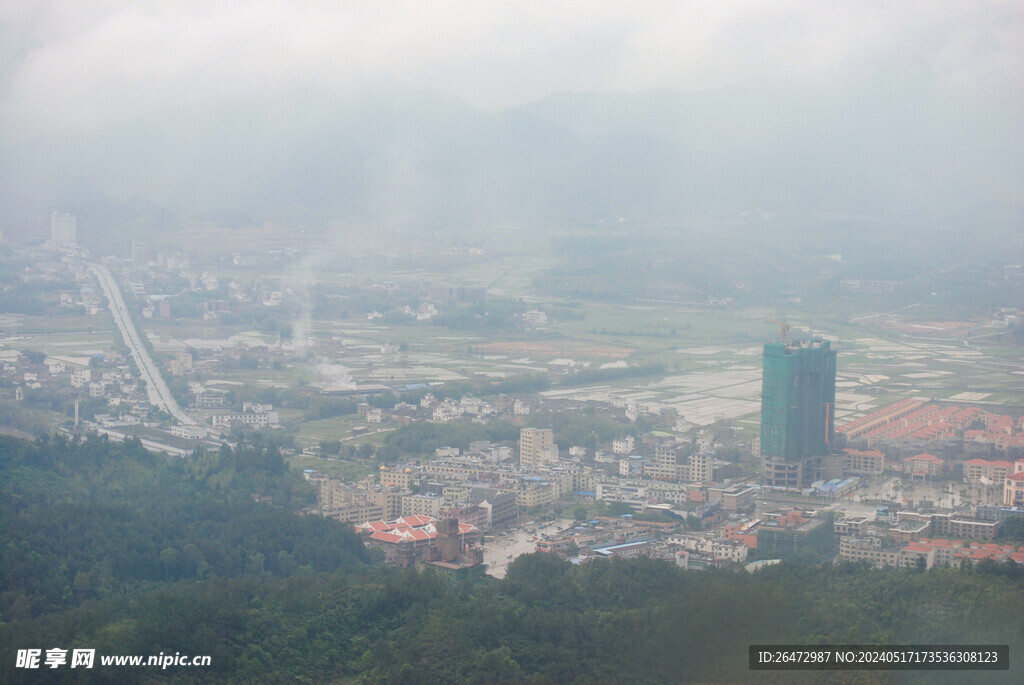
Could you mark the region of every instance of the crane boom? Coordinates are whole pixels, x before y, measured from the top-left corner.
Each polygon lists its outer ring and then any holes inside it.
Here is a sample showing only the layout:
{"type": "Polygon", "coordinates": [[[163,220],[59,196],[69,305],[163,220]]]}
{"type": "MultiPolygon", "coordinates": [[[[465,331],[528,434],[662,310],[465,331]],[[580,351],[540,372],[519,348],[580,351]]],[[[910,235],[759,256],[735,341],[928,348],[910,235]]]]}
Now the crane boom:
{"type": "Polygon", "coordinates": [[[781,322],[774,319],[768,317],[764,317],[765,320],[780,326],[780,337],[783,342],[786,342],[790,326],[784,316],[781,322]]]}

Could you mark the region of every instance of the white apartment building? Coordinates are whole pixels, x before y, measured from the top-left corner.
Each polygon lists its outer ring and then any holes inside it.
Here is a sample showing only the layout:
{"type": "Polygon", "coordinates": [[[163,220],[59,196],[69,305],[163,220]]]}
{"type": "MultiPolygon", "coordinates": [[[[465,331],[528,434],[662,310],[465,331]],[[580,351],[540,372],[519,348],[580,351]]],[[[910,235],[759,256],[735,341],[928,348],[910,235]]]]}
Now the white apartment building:
{"type": "Polygon", "coordinates": [[[621,439],[613,440],[612,449],[615,454],[628,455],[634,450],[635,442],[633,435],[628,435],[621,439]]]}
{"type": "Polygon", "coordinates": [[[544,463],[558,460],[558,447],[553,443],[553,429],[523,428],[520,435],[520,467],[535,467],[544,463]]]}

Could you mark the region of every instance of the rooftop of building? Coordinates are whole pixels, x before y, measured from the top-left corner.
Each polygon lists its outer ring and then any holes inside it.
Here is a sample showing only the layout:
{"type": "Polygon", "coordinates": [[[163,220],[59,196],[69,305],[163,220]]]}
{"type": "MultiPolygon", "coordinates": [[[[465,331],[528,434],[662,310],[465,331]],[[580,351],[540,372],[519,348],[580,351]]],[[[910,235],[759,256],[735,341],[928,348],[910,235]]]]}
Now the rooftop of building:
{"type": "Polygon", "coordinates": [[[621,551],[631,548],[644,546],[654,541],[653,538],[633,541],[607,546],[592,548],[592,551],[596,554],[613,554],[614,552],[621,551]]]}
{"type": "Polygon", "coordinates": [[[925,461],[935,463],[942,463],[945,461],[935,455],[928,453],[921,453],[904,459],[904,462],[921,461],[925,461]]]}
{"type": "Polygon", "coordinates": [[[995,461],[976,458],[962,462],[966,465],[987,466],[1001,468],[1013,468],[1013,463],[1005,460],[997,460],[995,461]]]}
{"type": "Polygon", "coordinates": [[[802,523],[794,528],[798,531],[804,533],[812,531],[825,524],[827,520],[823,518],[814,517],[802,523]]]}
{"type": "Polygon", "coordinates": [[[819,338],[805,338],[796,340],[780,341],[765,343],[764,349],[765,353],[772,352],[787,354],[799,353],[805,350],[831,350],[831,345],[830,341],[819,338]]]}
{"type": "Polygon", "coordinates": [[[889,529],[891,531],[911,533],[916,533],[924,531],[932,524],[930,520],[903,519],[889,529]]]}
{"type": "Polygon", "coordinates": [[[850,448],[845,448],[842,452],[855,456],[883,457],[886,456],[881,452],[877,450],[869,450],[863,451],[850,448]]]}
{"type": "MultiPolygon", "coordinates": [[[[392,522],[378,521],[372,521],[366,522],[356,527],[357,531],[364,532],[371,532],[370,539],[378,541],[396,544],[403,541],[410,541],[419,542],[437,538],[436,520],[432,517],[423,515],[401,517],[392,522]]],[[[471,524],[458,522],[458,535],[464,535],[479,532],[478,528],[471,524]]]]}

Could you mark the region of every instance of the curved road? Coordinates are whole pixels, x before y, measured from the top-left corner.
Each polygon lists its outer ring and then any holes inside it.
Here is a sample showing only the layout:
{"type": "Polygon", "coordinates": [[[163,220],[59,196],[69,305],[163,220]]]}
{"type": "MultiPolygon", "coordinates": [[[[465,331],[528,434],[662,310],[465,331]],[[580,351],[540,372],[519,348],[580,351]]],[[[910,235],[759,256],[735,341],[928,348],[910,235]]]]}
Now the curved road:
{"type": "Polygon", "coordinates": [[[196,420],[188,415],[182,410],[169,390],[157,366],[149,355],[131,318],[116,282],[106,267],[95,264],[89,264],[100,283],[108,300],[113,318],[139,369],[151,404],[167,412],[181,424],[197,424],[196,420]]]}

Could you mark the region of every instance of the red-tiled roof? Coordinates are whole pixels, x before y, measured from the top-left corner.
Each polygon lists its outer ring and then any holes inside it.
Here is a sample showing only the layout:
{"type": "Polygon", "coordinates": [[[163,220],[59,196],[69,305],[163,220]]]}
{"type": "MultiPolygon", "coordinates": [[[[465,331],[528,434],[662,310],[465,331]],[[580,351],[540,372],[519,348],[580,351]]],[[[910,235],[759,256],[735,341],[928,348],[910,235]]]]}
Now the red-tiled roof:
{"type": "Polygon", "coordinates": [[[389,530],[392,526],[388,523],[381,520],[377,521],[372,521],[366,522],[358,526],[358,529],[366,531],[370,530],[375,531],[384,531],[389,530]]]}
{"type": "Polygon", "coordinates": [[[407,516],[396,519],[396,523],[403,524],[414,527],[428,524],[434,521],[432,517],[425,515],[413,515],[411,516],[407,516]]]}
{"type": "Polygon", "coordinates": [[[409,540],[416,542],[436,538],[436,532],[429,532],[424,529],[405,528],[386,532],[382,531],[376,532],[370,536],[371,539],[385,542],[394,543],[409,540]]]}
{"type": "Polygon", "coordinates": [[[935,463],[943,463],[942,459],[934,455],[927,453],[923,453],[904,459],[904,462],[915,461],[925,461],[935,463]]]}
{"type": "Polygon", "coordinates": [[[846,433],[854,430],[864,425],[897,413],[909,407],[922,405],[921,401],[910,399],[904,399],[894,404],[858,418],[836,427],[836,431],[842,433],[846,433]]]}
{"type": "Polygon", "coordinates": [[[847,448],[842,451],[854,456],[861,456],[882,457],[886,456],[883,453],[877,450],[872,450],[862,451],[850,448],[847,448]]]}
{"type": "MultiPolygon", "coordinates": [[[[413,515],[399,518],[392,522],[376,521],[364,523],[357,527],[361,531],[367,532],[373,531],[369,539],[394,544],[406,540],[417,542],[427,541],[437,537],[436,520],[430,516],[422,515],[413,515]]],[[[457,531],[461,535],[475,533],[479,531],[477,527],[469,523],[459,522],[457,531]]]]}

